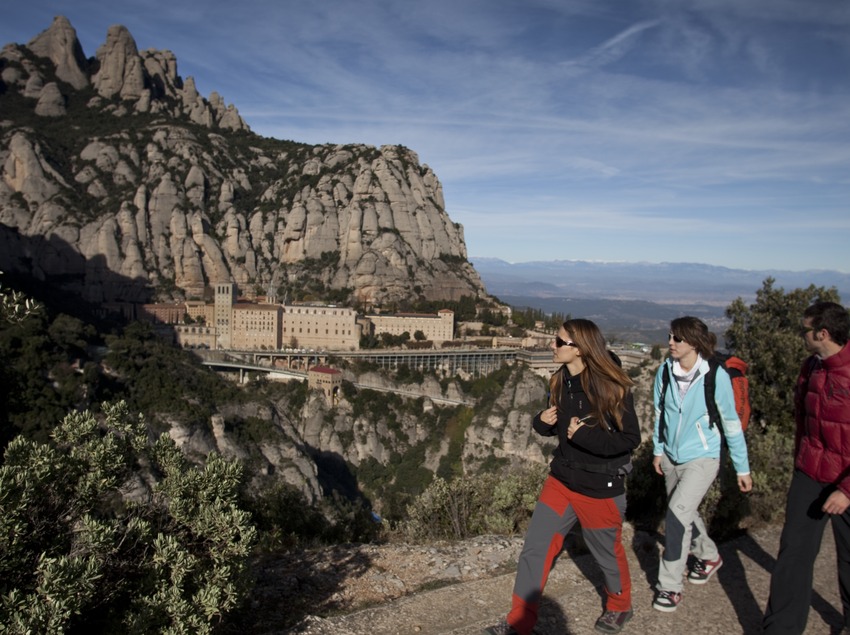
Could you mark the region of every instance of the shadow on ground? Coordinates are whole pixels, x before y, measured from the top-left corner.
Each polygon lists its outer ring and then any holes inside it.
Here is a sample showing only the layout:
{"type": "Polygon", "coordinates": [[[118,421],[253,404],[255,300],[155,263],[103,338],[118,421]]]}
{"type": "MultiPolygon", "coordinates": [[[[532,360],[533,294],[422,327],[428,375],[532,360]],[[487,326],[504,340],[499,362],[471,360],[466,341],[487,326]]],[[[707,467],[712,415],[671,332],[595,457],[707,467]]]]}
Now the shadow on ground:
{"type": "Polygon", "coordinates": [[[228,616],[217,631],[222,635],[233,633],[264,633],[284,630],[296,624],[308,615],[322,614],[330,615],[345,608],[342,598],[335,598],[346,579],[363,575],[372,567],[372,557],[361,548],[352,553],[348,550],[326,549],[313,552],[303,550],[294,557],[291,552],[283,556],[265,556],[252,567],[253,576],[252,589],[242,608],[228,616]]]}

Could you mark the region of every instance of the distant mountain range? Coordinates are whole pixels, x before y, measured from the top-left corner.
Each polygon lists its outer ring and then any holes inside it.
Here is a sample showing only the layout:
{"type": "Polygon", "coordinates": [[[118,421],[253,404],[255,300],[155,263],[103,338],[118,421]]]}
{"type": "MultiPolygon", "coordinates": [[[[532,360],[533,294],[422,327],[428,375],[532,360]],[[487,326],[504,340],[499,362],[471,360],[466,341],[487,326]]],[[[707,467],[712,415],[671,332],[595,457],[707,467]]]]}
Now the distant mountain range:
{"type": "Polygon", "coordinates": [[[836,287],[844,302],[850,297],[850,275],[835,271],[822,270],[798,272],[769,270],[755,271],[692,263],[612,263],[564,260],[511,263],[495,258],[469,257],[485,285],[488,293],[515,307],[528,307],[595,319],[608,336],[631,340],[664,341],[668,322],[678,315],[690,314],[702,317],[719,336],[726,327],[725,308],[739,297],[750,303],[767,278],[772,277],[776,286],[788,290],[813,286],[836,287]]]}

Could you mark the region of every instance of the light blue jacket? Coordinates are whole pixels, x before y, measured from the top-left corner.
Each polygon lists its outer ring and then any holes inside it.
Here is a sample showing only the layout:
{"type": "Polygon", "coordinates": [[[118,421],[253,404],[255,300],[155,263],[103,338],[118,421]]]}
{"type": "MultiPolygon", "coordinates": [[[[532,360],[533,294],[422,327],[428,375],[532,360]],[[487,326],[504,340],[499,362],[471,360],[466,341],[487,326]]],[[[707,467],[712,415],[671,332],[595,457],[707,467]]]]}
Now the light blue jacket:
{"type": "MultiPolygon", "coordinates": [[[[657,372],[654,384],[655,423],[653,432],[654,456],[667,455],[670,460],[677,464],[685,463],[699,458],[720,458],[721,436],[719,429],[709,426],[709,415],[705,400],[704,376],[709,372],[708,360],[701,360],[697,375],[682,401],[673,374],[673,360],[667,359],[657,372]],[[665,444],[659,441],[660,403],[664,366],[668,369],[670,381],[664,403],[665,413],[665,444]]],[[[750,472],[747,449],[742,427],[735,408],[734,395],[729,375],[721,366],[717,370],[715,382],[715,399],[722,422],[731,459],[738,475],[744,475],[750,472]]]]}

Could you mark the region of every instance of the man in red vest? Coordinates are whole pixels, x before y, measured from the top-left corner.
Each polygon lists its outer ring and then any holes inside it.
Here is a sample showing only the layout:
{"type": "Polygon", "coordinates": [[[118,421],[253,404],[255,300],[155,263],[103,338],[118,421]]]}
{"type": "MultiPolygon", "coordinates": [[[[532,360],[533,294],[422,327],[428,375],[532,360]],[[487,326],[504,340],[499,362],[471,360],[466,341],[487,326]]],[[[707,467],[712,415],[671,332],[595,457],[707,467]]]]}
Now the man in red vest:
{"type": "Polygon", "coordinates": [[[763,622],[765,635],[800,634],[805,630],[811,598],[814,565],[826,524],[831,521],[836,543],[839,584],[844,616],[844,633],[850,634],[850,499],[850,348],[847,344],[850,327],[850,316],[844,306],[831,302],[817,302],[805,310],[800,333],[811,356],[804,362],[796,385],[795,398],[796,435],[795,440],[795,468],[787,498],[786,512],[777,561],[771,579],[770,595],[763,622]]]}

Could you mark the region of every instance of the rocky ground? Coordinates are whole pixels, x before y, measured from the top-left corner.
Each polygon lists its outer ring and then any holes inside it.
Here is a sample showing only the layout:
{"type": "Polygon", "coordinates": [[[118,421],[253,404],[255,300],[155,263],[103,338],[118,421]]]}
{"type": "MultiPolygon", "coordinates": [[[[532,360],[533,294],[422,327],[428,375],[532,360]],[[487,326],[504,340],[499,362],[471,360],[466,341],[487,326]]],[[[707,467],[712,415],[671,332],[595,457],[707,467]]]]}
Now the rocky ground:
{"type": "MultiPolygon", "coordinates": [[[[516,562],[523,537],[484,536],[462,542],[421,545],[398,544],[341,546],[330,549],[290,553],[261,562],[250,614],[240,616],[239,631],[267,635],[361,635],[405,633],[471,635],[502,618],[508,607],[516,562]]],[[[686,585],[684,601],[676,613],[664,614],[651,609],[652,585],[657,567],[660,537],[625,527],[632,576],[635,616],[625,632],[638,633],[758,633],[777,547],[780,527],[758,528],[720,546],[725,564],[707,586],[686,585]]],[[[602,577],[598,569],[577,538],[570,540],[546,587],[544,605],[536,634],[593,634],[593,625],[602,608],[602,577]]],[[[838,598],[832,538],[828,529],[816,568],[815,585],[807,634],[838,634],[841,624],[841,606],[838,598]]]]}

